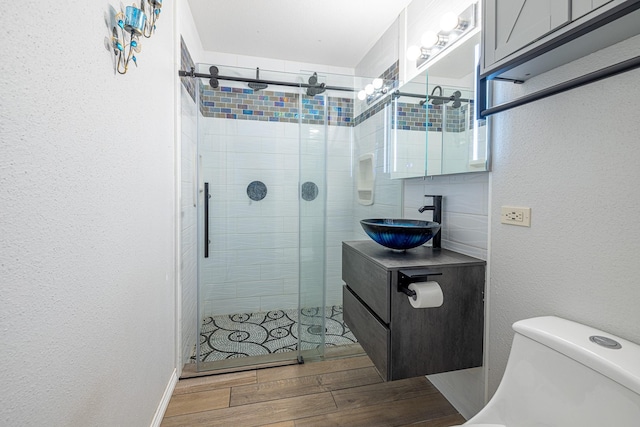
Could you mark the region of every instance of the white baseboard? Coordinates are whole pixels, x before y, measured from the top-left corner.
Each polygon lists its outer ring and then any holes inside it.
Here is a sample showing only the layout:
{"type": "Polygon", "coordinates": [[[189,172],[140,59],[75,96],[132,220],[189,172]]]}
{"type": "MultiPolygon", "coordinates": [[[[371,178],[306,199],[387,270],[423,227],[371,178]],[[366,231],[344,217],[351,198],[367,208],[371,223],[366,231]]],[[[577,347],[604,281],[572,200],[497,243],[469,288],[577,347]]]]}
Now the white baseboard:
{"type": "Polygon", "coordinates": [[[160,427],[165,413],[178,380],[177,372],[175,368],[172,373],[159,405],[157,409],[151,424],[151,427],[160,427]]]}

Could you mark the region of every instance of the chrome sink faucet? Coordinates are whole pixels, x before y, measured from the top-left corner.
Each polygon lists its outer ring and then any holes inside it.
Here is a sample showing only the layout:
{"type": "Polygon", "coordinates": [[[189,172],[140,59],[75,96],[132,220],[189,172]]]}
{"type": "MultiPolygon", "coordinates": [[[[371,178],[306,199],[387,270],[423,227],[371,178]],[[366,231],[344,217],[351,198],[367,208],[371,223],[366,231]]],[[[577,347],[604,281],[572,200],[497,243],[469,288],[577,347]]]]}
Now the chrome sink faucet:
{"type": "MultiPolygon", "coordinates": [[[[431,197],[433,200],[433,204],[420,207],[418,210],[421,213],[428,210],[433,211],[433,222],[436,222],[442,225],[442,203],[443,195],[425,195],[425,197],[431,197]]],[[[440,229],[432,239],[432,248],[441,248],[441,242],[442,226],[440,229]]]]}

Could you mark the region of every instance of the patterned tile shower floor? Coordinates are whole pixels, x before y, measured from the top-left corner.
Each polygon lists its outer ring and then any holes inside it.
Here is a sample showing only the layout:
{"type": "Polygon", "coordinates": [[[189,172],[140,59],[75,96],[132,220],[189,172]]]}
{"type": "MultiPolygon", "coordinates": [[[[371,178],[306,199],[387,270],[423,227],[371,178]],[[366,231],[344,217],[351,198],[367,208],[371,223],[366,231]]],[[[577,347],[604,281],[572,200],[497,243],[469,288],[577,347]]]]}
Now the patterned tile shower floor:
{"type": "MultiPolygon", "coordinates": [[[[313,348],[313,344],[321,344],[320,308],[307,308],[300,312],[296,309],[286,310],[276,310],[265,312],[212,316],[204,319],[200,336],[201,362],[209,362],[233,358],[263,355],[274,353],[297,351],[298,331],[298,321],[301,320],[303,331],[303,348],[313,348]]],[[[325,308],[326,327],[325,342],[326,347],[352,344],[358,341],[343,321],[342,312],[342,306],[330,306],[325,308]]],[[[196,361],[195,351],[191,358],[192,363],[196,361]]]]}

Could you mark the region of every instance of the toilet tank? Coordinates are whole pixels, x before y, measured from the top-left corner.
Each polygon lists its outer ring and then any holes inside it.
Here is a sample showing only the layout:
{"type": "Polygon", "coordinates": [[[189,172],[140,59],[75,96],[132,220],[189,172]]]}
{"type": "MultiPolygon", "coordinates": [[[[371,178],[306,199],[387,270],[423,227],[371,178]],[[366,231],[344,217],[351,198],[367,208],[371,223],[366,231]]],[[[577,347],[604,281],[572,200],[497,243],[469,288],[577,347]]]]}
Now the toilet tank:
{"type": "MultiPolygon", "coordinates": [[[[640,346],[631,342],[593,328],[557,317],[550,316],[523,320],[514,324],[515,335],[505,374],[495,395],[488,404],[470,423],[485,423],[502,424],[509,427],[578,426],[582,427],[625,426],[640,427],[640,346]],[[620,344],[620,348],[609,348],[592,341],[591,336],[609,338],[620,344]]],[[[612,344],[607,339],[593,338],[606,344],[612,344]]]]}

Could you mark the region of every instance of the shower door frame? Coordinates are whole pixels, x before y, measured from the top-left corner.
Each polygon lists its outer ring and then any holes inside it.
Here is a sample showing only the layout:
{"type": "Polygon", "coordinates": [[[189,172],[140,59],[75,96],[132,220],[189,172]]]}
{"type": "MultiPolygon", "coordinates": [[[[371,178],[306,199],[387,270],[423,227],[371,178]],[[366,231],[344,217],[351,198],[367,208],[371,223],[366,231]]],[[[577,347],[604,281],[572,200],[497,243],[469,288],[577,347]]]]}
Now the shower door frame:
{"type": "MultiPolygon", "coordinates": [[[[258,366],[272,366],[298,363],[302,363],[304,357],[311,358],[319,358],[324,355],[325,341],[323,332],[320,344],[312,348],[303,348],[304,326],[301,321],[301,311],[304,305],[302,288],[304,280],[302,262],[300,253],[303,242],[304,219],[300,191],[303,173],[302,127],[306,124],[302,123],[302,114],[298,114],[298,133],[298,231],[298,294],[297,351],[292,351],[206,362],[201,361],[201,344],[203,319],[202,290],[202,274],[203,252],[209,251],[209,233],[206,239],[197,242],[197,323],[196,356],[197,372],[218,370],[240,371],[246,369],[252,369],[258,366]]],[[[209,196],[204,188],[205,182],[202,169],[202,154],[201,150],[202,136],[202,130],[201,121],[206,119],[200,110],[201,94],[202,89],[199,84],[196,91],[197,119],[197,165],[197,215],[198,241],[203,235],[201,228],[205,228],[206,222],[203,213],[203,207],[207,205],[204,198],[209,196]]],[[[326,265],[325,243],[326,237],[326,191],[321,191],[322,197],[322,244],[321,251],[322,291],[321,310],[322,314],[320,327],[321,331],[325,331],[324,318],[326,295],[326,287],[324,274],[326,265]]],[[[323,165],[321,186],[323,190],[327,188],[326,176],[327,134],[327,112],[325,107],[323,143],[323,165]]],[[[297,89],[299,113],[302,109],[303,89],[304,85],[300,84],[297,89]]],[[[326,106],[327,100],[326,94],[324,100],[326,106]]],[[[204,64],[197,64],[198,68],[204,64]]],[[[244,79],[250,81],[253,79],[244,79]]]]}

